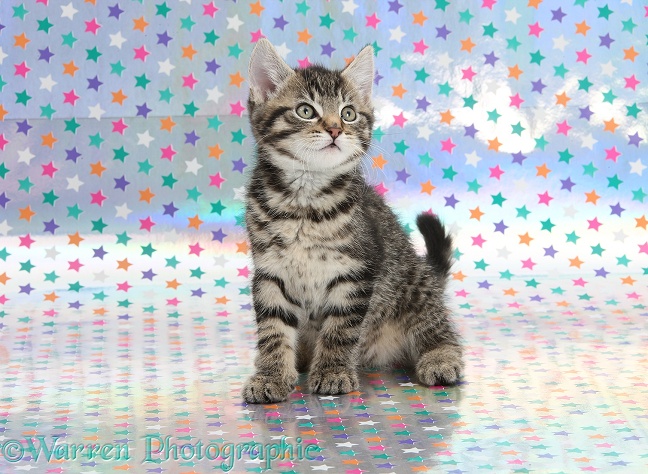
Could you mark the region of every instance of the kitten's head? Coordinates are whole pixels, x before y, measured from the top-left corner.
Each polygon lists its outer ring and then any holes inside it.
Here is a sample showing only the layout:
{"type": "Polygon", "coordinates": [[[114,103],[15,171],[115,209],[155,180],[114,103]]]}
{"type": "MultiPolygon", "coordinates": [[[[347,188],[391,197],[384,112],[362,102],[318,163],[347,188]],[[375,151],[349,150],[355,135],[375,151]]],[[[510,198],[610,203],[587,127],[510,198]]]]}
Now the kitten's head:
{"type": "Polygon", "coordinates": [[[292,69],[283,60],[268,40],[260,39],[253,51],[249,68],[250,93],[248,107],[253,132],[259,148],[264,150],[277,166],[284,169],[304,169],[312,171],[332,171],[339,167],[355,166],[369,147],[374,119],[371,97],[374,75],[373,50],[372,46],[366,46],[344,70],[330,70],[320,66],[292,69]]]}

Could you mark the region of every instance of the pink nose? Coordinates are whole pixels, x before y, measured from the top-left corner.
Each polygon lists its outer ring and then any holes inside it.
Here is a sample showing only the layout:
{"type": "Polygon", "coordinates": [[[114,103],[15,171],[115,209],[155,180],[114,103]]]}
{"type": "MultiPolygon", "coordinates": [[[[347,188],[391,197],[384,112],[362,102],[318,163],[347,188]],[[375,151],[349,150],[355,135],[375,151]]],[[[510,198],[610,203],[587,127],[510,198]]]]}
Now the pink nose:
{"type": "Polygon", "coordinates": [[[330,127],[332,128],[328,128],[327,130],[331,136],[331,137],[335,139],[336,138],[340,135],[341,131],[341,128],[336,128],[330,127]]]}

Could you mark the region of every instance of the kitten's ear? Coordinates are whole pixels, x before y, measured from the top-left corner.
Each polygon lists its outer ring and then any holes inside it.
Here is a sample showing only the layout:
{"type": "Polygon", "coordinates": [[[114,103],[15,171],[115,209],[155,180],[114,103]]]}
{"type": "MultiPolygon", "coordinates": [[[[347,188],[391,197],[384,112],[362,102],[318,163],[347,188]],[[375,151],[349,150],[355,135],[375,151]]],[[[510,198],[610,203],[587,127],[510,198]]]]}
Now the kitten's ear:
{"type": "Polygon", "coordinates": [[[342,76],[351,82],[359,90],[366,100],[370,101],[372,94],[372,88],[374,77],[374,62],[373,57],[374,51],[372,45],[366,45],[354,59],[342,72],[342,76]]]}
{"type": "Polygon", "coordinates": [[[274,94],[294,72],[284,61],[279,55],[273,45],[266,39],[262,38],[257,43],[252,53],[249,65],[250,94],[253,102],[262,102],[266,100],[274,94]]]}

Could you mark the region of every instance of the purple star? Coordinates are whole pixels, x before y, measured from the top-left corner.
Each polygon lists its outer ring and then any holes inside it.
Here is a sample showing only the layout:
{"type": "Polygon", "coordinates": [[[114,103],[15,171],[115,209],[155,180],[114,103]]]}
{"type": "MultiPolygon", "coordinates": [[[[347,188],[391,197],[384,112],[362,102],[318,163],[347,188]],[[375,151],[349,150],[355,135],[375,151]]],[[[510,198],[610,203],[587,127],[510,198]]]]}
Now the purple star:
{"type": "Polygon", "coordinates": [[[224,239],[224,238],[228,235],[223,232],[222,228],[221,228],[216,231],[212,231],[213,238],[211,239],[213,240],[217,240],[222,243],[224,239]]]}
{"type": "Polygon", "coordinates": [[[561,189],[566,189],[570,192],[575,183],[572,182],[570,177],[569,177],[565,180],[561,180],[562,185],[561,189]]]}
{"type": "Polygon", "coordinates": [[[5,27],[5,25],[1,24],[0,25],[0,34],[5,27]]]}
{"type": "Polygon", "coordinates": [[[285,20],[283,15],[281,15],[281,16],[277,18],[273,18],[274,22],[274,28],[278,28],[282,30],[283,31],[285,27],[289,22],[285,20]]]}
{"type": "Polygon", "coordinates": [[[512,152],[513,159],[512,163],[517,163],[521,165],[523,164],[523,162],[527,157],[520,151],[521,152],[513,153],[512,152]]]}
{"type": "Polygon", "coordinates": [[[43,60],[49,63],[52,56],[53,58],[54,54],[50,51],[49,47],[48,47],[42,50],[39,49],[39,60],[43,60]]]}
{"type": "Polygon", "coordinates": [[[383,78],[382,74],[381,76],[376,70],[376,73],[374,79],[374,83],[377,87],[378,86],[380,82],[383,78]]]}
{"type": "Polygon", "coordinates": [[[426,111],[427,107],[432,104],[427,99],[425,95],[424,97],[420,99],[416,99],[417,103],[417,109],[422,109],[420,110],[426,111]]]}
{"type": "MultiPolygon", "coordinates": [[[[252,309],[252,305],[249,303],[245,303],[247,304],[240,305],[240,309],[243,310],[250,310],[252,309]]],[[[296,408],[295,410],[297,410],[296,408]]]]}
{"type": "Polygon", "coordinates": [[[589,121],[591,116],[593,115],[593,113],[590,109],[589,105],[584,108],[579,108],[580,114],[579,118],[583,118],[589,121]]]}
{"type": "Polygon", "coordinates": [[[137,110],[137,114],[138,116],[142,116],[147,119],[149,113],[153,110],[149,108],[148,108],[147,104],[143,103],[142,105],[136,105],[137,110]]]}
{"type": "Polygon", "coordinates": [[[611,210],[611,215],[616,215],[621,216],[621,213],[626,210],[625,209],[621,207],[620,203],[615,204],[617,205],[612,205],[610,206],[611,210]]]}
{"type": "Polygon", "coordinates": [[[95,257],[100,259],[103,260],[103,258],[108,252],[104,250],[103,246],[100,247],[95,249],[93,249],[93,254],[94,252],[93,258],[95,257]]]}
{"type": "Polygon", "coordinates": [[[445,40],[447,40],[447,36],[451,33],[451,31],[447,29],[445,24],[440,27],[436,27],[437,33],[437,38],[441,37],[445,40]]]}
{"type": "Polygon", "coordinates": [[[77,159],[82,155],[77,151],[76,147],[72,148],[74,149],[66,150],[66,160],[69,160],[74,162],[75,164],[77,161],[77,159]]]}
{"type": "Polygon", "coordinates": [[[233,171],[237,171],[241,173],[243,173],[244,168],[247,167],[247,163],[246,165],[241,157],[240,159],[232,162],[233,166],[233,171]]]}
{"type": "Polygon", "coordinates": [[[331,57],[332,54],[336,49],[332,47],[331,42],[328,42],[328,43],[324,45],[320,45],[322,49],[322,55],[326,55],[330,57],[331,57]]]}
{"type": "Polygon", "coordinates": [[[447,207],[451,207],[454,209],[457,203],[459,203],[459,200],[456,199],[454,194],[451,195],[443,198],[446,200],[445,206],[447,207]]]}
{"type": "Polygon", "coordinates": [[[206,292],[200,288],[196,290],[192,290],[192,296],[202,297],[206,292]]]}
{"type": "Polygon", "coordinates": [[[537,92],[541,94],[542,94],[542,90],[547,86],[543,84],[541,79],[536,80],[538,81],[532,81],[532,92],[537,92]]]}
{"type": "Polygon", "coordinates": [[[215,59],[214,59],[210,61],[205,61],[206,67],[206,72],[211,72],[216,75],[217,70],[221,67],[220,65],[216,63],[215,59]]]}
{"type": "Polygon", "coordinates": [[[496,223],[494,223],[495,227],[495,232],[501,232],[503,235],[508,227],[504,222],[502,219],[500,222],[496,223]]]}
{"type": "Polygon", "coordinates": [[[33,128],[28,122],[26,119],[21,122],[19,122],[16,124],[18,128],[16,133],[22,133],[27,136],[30,129],[33,128]]]}
{"type": "Polygon", "coordinates": [[[397,171],[396,172],[397,176],[396,181],[401,181],[406,184],[407,180],[411,175],[408,173],[407,172],[405,168],[401,169],[403,170],[397,171]]]}
{"type": "Polygon", "coordinates": [[[545,253],[544,256],[548,256],[552,258],[554,258],[555,254],[558,253],[553,247],[554,246],[549,246],[551,247],[544,248],[545,253]]]}
{"type": "Polygon", "coordinates": [[[142,279],[147,279],[152,281],[155,276],[158,276],[152,270],[152,269],[147,270],[149,271],[143,271],[142,274],[142,279]]]}
{"type": "Polygon", "coordinates": [[[615,40],[610,37],[609,33],[608,33],[604,36],[599,36],[600,42],[599,46],[604,46],[610,49],[610,47],[611,43],[615,41],[615,40]]]}
{"type": "Polygon", "coordinates": [[[397,1],[399,0],[393,0],[389,2],[389,10],[387,11],[392,11],[398,14],[399,10],[404,6],[397,1]]]}
{"type": "Polygon", "coordinates": [[[120,15],[125,11],[120,8],[119,4],[115,4],[115,5],[111,7],[111,6],[108,7],[110,12],[108,17],[113,17],[119,20],[120,15]]]}
{"type": "Polygon", "coordinates": [[[479,287],[480,288],[484,288],[488,290],[493,285],[486,280],[483,281],[478,283],[479,287]]]}
{"type": "Polygon", "coordinates": [[[479,131],[475,128],[474,124],[472,124],[468,126],[464,126],[465,132],[464,136],[469,136],[473,138],[475,138],[475,134],[479,131]]]}
{"type": "Polygon", "coordinates": [[[173,38],[168,35],[167,31],[164,32],[160,34],[157,34],[158,38],[157,44],[162,44],[166,47],[168,47],[168,44],[173,38]]]}
{"type": "Polygon", "coordinates": [[[539,295],[536,295],[529,298],[531,299],[529,300],[537,302],[543,302],[541,301],[545,299],[539,295]]]}
{"type": "Polygon", "coordinates": [[[80,309],[81,306],[84,306],[78,301],[74,301],[76,302],[69,302],[68,304],[69,308],[78,309],[80,309]]]}
{"type": "Polygon", "coordinates": [[[169,203],[171,204],[163,205],[163,206],[165,210],[164,211],[163,215],[169,215],[172,217],[174,217],[175,212],[179,210],[179,209],[175,207],[173,202],[169,203]]]}
{"type": "Polygon", "coordinates": [[[201,138],[195,133],[195,129],[189,133],[185,133],[185,144],[189,143],[194,146],[196,145],[196,142],[201,138]]]}
{"type": "Polygon", "coordinates": [[[30,284],[28,284],[24,286],[20,286],[20,293],[25,293],[29,295],[34,289],[32,288],[30,284]]]}
{"type": "Polygon", "coordinates": [[[640,142],[644,139],[640,137],[638,133],[636,131],[634,135],[628,135],[629,141],[628,145],[633,145],[637,147],[639,147],[640,142]]]}
{"type": "Polygon", "coordinates": [[[94,89],[95,91],[99,91],[99,87],[104,84],[100,80],[99,82],[98,76],[95,75],[95,77],[90,79],[87,79],[88,83],[88,85],[87,89],[94,89]]]}
{"type": "Polygon", "coordinates": [[[115,182],[115,186],[114,189],[122,189],[120,190],[124,191],[126,190],[126,186],[127,186],[131,183],[126,180],[124,175],[121,176],[123,177],[117,178],[113,178],[115,182]]]}
{"type": "Polygon", "coordinates": [[[0,206],[4,208],[6,208],[6,204],[12,199],[7,198],[5,192],[3,192],[0,196],[0,206]]]}
{"type": "Polygon", "coordinates": [[[44,232],[49,232],[52,234],[54,234],[57,228],[61,227],[55,223],[54,219],[51,219],[51,220],[47,222],[43,222],[44,226],[44,232]]]}
{"type": "Polygon", "coordinates": [[[485,59],[485,64],[490,64],[491,66],[495,66],[495,63],[499,58],[495,56],[494,51],[492,52],[484,55],[485,59]]]}
{"type": "Polygon", "coordinates": [[[559,8],[556,10],[551,10],[552,14],[552,21],[556,20],[557,21],[561,23],[562,23],[562,19],[567,15],[561,10],[563,9],[559,8]]]}

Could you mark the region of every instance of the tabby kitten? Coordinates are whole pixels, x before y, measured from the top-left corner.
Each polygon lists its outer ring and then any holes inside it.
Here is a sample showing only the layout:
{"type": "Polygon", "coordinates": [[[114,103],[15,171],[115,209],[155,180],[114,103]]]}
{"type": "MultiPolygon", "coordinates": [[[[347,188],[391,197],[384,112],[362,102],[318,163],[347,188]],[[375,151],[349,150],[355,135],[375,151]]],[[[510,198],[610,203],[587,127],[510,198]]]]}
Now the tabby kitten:
{"type": "Polygon", "coordinates": [[[248,107],[252,129],[257,145],[257,159],[247,191],[246,219],[255,270],[251,287],[258,332],[258,350],[255,373],[245,384],[241,395],[249,404],[282,401],[293,391],[299,371],[308,372],[308,388],[315,394],[340,394],[359,389],[357,370],[360,365],[385,366],[395,363],[410,363],[422,385],[456,384],[463,370],[462,347],[444,301],[444,290],[451,264],[452,241],[437,217],[421,214],[416,222],[426,242],[427,258],[419,257],[393,212],[371,186],[365,184],[360,163],[370,144],[374,116],[371,99],[374,71],[372,46],[366,46],[342,72],[317,66],[292,70],[280,57],[269,41],[260,39],[252,54],[249,70],[250,92],[248,107]]]}

